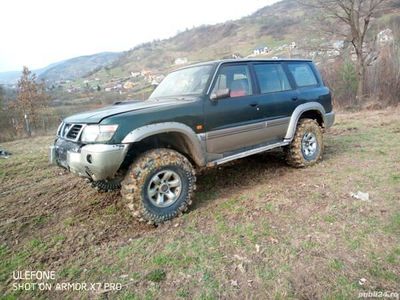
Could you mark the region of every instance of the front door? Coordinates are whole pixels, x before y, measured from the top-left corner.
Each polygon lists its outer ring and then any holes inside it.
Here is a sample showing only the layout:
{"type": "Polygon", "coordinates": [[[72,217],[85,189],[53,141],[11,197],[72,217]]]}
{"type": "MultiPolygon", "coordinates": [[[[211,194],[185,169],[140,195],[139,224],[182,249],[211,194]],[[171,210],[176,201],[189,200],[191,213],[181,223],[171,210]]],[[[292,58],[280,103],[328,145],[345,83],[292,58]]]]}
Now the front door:
{"type": "Polygon", "coordinates": [[[229,97],[215,100],[206,100],[205,105],[205,123],[207,152],[212,153],[225,153],[257,144],[262,140],[266,125],[263,121],[263,113],[257,101],[257,97],[254,93],[254,85],[248,64],[227,64],[221,66],[212,86],[212,90],[211,94],[224,90],[229,89],[229,97]]]}

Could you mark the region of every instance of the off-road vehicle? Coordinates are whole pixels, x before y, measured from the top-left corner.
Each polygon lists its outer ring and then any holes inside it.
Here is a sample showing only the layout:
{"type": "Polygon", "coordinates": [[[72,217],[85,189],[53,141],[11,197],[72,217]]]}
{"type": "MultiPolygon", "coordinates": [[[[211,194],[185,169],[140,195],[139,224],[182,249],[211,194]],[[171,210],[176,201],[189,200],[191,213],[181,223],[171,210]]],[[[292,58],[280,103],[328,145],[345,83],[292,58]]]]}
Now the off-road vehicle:
{"type": "Polygon", "coordinates": [[[303,167],[313,165],[321,159],[323,151],[323,131],[334,123],[330,91],[324,84],[314,64],[308,60],[226,60],[207,62],[182,68],[169,74],[158,86],[147,100],[118,102],[111,106],[97,110],[79,114],[64,119],[58,130],[54,145],[50,147],[50,161],[90,180],[95,188],[106,191],[121,188],[122,199],[138,218],[153,223],[160,223],[175,217],[186,210],[191,203],[196,180],[195,169],[216,166],[237,159],[279,147],[283,148],[290,166],[303,167]]]}

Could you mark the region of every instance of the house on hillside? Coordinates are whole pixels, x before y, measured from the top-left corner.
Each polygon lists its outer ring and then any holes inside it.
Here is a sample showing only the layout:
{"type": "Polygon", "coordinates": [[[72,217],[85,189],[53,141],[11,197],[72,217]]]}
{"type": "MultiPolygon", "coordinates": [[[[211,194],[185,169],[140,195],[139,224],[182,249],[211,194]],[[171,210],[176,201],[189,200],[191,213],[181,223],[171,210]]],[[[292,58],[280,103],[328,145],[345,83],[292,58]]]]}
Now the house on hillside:
{"type": "Polygon", "coordinates": [[[260,46],[256,47],[253,51],[253,55],[257,55],[264,54],[268,53],[270,51],[268,47],[266,46],[260,46]]]}
{"type": "Polygon", "coordinates": [[[140,75],[143,75],[141,76],[146,77],[152,74],[152,72],[151,71],[147,69],[143,69],[142,71],[141,69],[140,75]]]}
{"type": "Polygon", "coordinates": [[[339,50],[344,48],[344,44],[345,44],[344,40],[336,40],[332,42],[332,46],[335,50],[339,50]]]}
{"type": "Polygon", "coordinates": [[[380,45],[388,44],[392,42],[393,42],[393,33],[391,29],[387,28],[387,29],[380,31],[377,35],[377,40],[380,45]]]}
{"type": "Polygon", "coordinates": [[[174,62],[175,65],[182,65],[187,63],[188,61],[189,60],[185,57],[181,58],[176,58],[174,62]]]}
{"type": "Polygon", "coordinates": [[[130,72],[130,76],[133,78],[139,77],[141,74],[141,72],[132,72],[134,71],[130,72]]]}
{"type": "Polygon", "coordinates": [[[135,87],[136,85],[136,83],[130,81],[126,81],[123,85],[123,88],[126,89],[131,89],[135,87]]]}

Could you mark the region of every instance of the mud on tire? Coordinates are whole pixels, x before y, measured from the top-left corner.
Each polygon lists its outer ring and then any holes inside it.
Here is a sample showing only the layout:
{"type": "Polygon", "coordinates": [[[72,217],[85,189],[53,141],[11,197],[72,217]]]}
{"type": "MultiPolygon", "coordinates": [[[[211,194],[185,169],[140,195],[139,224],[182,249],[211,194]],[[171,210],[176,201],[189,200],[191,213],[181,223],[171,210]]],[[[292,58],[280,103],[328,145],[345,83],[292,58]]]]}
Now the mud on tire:
{"type": "MultiPolygon", "coordinates": [[[[141,221],[146,221],[152,224],[158,224],[173,218],[184,212],[192,202],[192,195],[195,188],[195,182],[196,178],[193,166],[186,157],[174,150],[161,148],[147,151],[142,154],[132,163],[121,184],[121,190],[122,198],[126,206],[132,211],[133,215],[141,221]],[[157,196],[152,196],[152,191],[157,190],[162,190],[163,188],[174,191],[176,196],[174,200],[164,205],[159,203],[157,196]],[[178,179],[180,180],[179,190],[175,187],[171,187],[162,186],[163,182],[169,183],[164,178],[164,174],[172,174],[170,183],[178,179]],[[155,182],[160,179],[160,186],[155,188],[155,182]]],[[[170,198],[162,198],[169,200],[170,198]]]]}
{"type": "Polygon", "coordinates": [[[323,140],[323,133],[322,129],[319,125],[316,120],[310,119],[301,119],[298,124],[294,137],[290,145],[285,148],[286,162],[291,166],[298,168],[310,166],[315,164],[322,159],[322,155],[324,147],[323,140]]]}

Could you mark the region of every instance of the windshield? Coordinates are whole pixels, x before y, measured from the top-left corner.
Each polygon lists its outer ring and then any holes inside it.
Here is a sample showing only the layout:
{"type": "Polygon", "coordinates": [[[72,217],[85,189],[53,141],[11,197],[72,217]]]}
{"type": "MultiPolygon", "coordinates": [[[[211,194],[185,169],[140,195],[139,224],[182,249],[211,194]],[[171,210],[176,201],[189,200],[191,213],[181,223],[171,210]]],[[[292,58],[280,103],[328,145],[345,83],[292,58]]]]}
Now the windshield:
{"type": "Polygon", "coordinates": [[[166,77],[153,92],[150,97],[151,98],[174,96],[183,95],[198,95],[203,93],[212,71],[212,65],[204,65],[202,66],[190,67],[173,72],[166,76],[166,77]]]}

